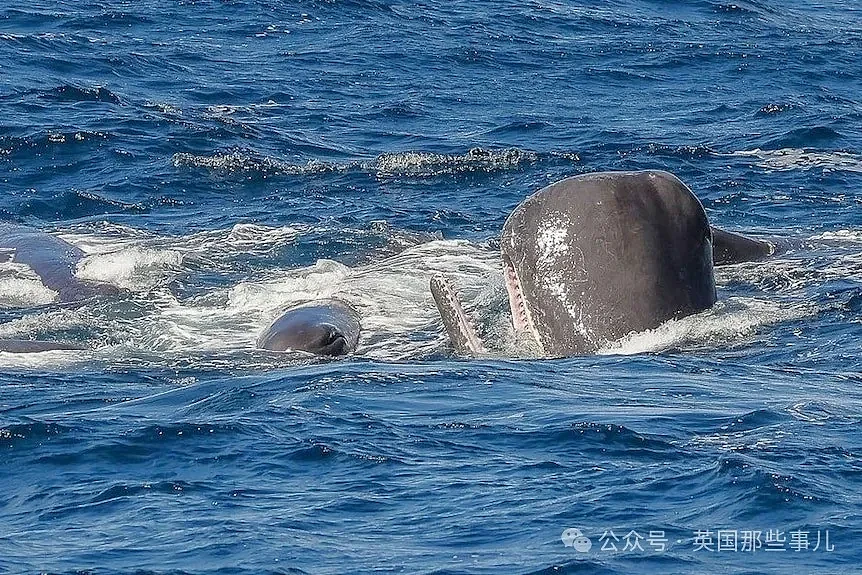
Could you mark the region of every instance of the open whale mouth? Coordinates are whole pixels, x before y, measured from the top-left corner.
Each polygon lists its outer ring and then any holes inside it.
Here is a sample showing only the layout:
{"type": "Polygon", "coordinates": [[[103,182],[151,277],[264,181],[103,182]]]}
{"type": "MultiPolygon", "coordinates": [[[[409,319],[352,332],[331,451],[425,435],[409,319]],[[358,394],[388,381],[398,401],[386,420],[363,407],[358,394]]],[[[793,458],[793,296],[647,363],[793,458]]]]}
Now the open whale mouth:
{"type": "Polygon", "coordinates": [[[531,313],[526,303],[521,281],[508,254],[503,253],[502,256],[504,267],[504,276],[514,328],[517,335],[526,333],[532,338],[539,347],[540,350],[544,351],[541,339],[537,330],[531,313]]]}
{"type": "Polygon", "coordinates": [[[314,351],[318,355],[338,356],[346,354],[349,352],[347,341],[343,334],[334,326],[330,325],[323,325],[326,332],[314,351]]]}
{"type": "Polygon", "coordinates": [[[438,275],[432,278],[430,284],[431,292],[451,342],[458,352],[463,353],[482,354],[487,352],[476,332],[475,326],[470,320],[463,308],[452,284],[446,277],[438,275]]]}

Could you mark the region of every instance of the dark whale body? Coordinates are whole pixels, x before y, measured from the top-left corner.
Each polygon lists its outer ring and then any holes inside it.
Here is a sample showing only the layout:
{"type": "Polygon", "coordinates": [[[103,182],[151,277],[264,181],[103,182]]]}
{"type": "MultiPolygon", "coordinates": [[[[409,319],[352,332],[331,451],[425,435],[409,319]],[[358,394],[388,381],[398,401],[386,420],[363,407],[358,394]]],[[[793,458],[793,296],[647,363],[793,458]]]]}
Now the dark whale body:
{"type": "Polygon", "coordinates": [[[355,352],[361,329],[358,313],[348,304],[336,299],[327,299],[309,302],[289,308],[271,323],[258,338],[257,347],[273,351],[302,351],[318,355],[337,356],[355,352]]]}
{"type": "MultiPolygon", "coordinates": [[[[81,280],[74,275],[77,264],[84,256],[83,252],[78,248],[61,239],[31,227],[10,223],[0,223],[0,251],[17,263],[25,264],[35,272],[46,287],[57,292],[60,302],[67,303],[82,301],[93,297],[107,295],[116,295],[120,291],[113,285],[81,280]]],[[[19,339],[13,340],[0,340],[0,351],[10,353],[30,353],[59,350],[81,350],[87,347],[74,343],[19,339]]]]}
{"type": "Polygon", "coordinates": [[[114,285],[82,280],[74,275],[75,268],[84,255],[80,249],[59,238],[31,227],[8,223],[0,223],[0,252],[10,253],[13,261],[27,265],[38,275],[45,286],[58,293],[60,302],[74,302],[101,295],[116,295],[119,291],[114,285]]]}
{"type": "Polygon", "coordinates": [[[667,320],[686,316],[710,308],[716,300],[712,255],[713,247],[710,225],[699,199],[678,179],[667,172],[645,172],[597,173],[565,179],[541,190],[516,207],[503,226],[501,247],[511,308],[520,311],[515,317],[516,328],[532,333],[544,354],[555,357],[595,352],[605,342],[616,340],[628,333],[653,328],[667,320]]]}
{"type": "MultiPolygon", "coordinates": [[[[501,252],[514,329],[536,343],[542,356],[557,357],[594,353],[605,344],[631,333],[654,328],[668,320],[695,314],[712,306],[717,301],[713,270],[714,263],[733,263],[761,258],[774,252],[772,244],[712,228],[700,201],[682,181],[666,171],[640,171],[636,172],[601,172],[571,177],[545,187],[517,205],[502,228],[501,252]]],[[[447,279],[439,277],[432,279],[432,293],[456,352],[471,353],[483,351],[447,279]]]]}

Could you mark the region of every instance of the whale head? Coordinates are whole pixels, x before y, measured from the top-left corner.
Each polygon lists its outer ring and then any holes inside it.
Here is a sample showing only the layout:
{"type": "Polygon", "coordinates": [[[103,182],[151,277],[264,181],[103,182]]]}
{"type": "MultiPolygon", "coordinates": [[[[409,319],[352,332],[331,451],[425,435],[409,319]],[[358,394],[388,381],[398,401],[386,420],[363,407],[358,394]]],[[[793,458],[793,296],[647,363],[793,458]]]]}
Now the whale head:
{"type": "Polygon", "coordinates": [[[288,308],[280,315],[262,332],[257,341],[257,347],[272,351],[301,351],[317,355],[330,356],[344,355],[355,351],[358,342],[360,331],[359,315],[353,307],[338,299],[317,300],[288,308]]]}
{"type": "Polygon", "coordinates": [[[712,234],[704,209],[689,188],[673,175],[662,171],[604,172],[571,177],[551,185],[530,196],[513,211],[502,228],[501,247],[505,279],[515,330],[527,334],[538,344],[543,355],[558,357],[596,352],[600,347],[629,333],[654,328],[666,320],[686,316],[711,307],[716,299],[712,255],[712,234]]]}

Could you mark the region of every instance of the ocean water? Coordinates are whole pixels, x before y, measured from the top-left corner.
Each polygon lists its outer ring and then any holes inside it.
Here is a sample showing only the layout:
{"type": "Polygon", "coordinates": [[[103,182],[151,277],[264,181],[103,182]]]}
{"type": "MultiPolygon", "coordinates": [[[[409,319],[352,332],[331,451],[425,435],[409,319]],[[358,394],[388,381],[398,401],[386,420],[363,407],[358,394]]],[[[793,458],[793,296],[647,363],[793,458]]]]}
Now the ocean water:
{"type": "Polygon", "coordinates": [[[0,573],[27,573],[851,573],[860,569],[862,526],[862,12],[857,2],[622,0],[618,2],[307,1],[11,1],[0,1],[0,218],[39,227],[86,251],[77,275],[116,284],[123,296],[63,307],[25,265],[0,262],[0,337],[58,339],[82,343],[87,351],[0,355],[0,573]],[[699,195],[713,223],[729,230],[791,239],[795,249],[767,261],[720,268],[716,309],[610,344],[596,356],[543,360],[521,357],[507,327],[497,239],[506,215],[528,194],[565,176],[599,170],[670,169],[699,195]],[[348,299],[362,312],[364,332],[357,355],[332,362],[255,350],[255,337],[290,302],[331,295],[348,299]],[[481,359],[457,359],[449,350],[428,290],[428,279],[441,271],[457,279],[493,353],[481,359]]]}

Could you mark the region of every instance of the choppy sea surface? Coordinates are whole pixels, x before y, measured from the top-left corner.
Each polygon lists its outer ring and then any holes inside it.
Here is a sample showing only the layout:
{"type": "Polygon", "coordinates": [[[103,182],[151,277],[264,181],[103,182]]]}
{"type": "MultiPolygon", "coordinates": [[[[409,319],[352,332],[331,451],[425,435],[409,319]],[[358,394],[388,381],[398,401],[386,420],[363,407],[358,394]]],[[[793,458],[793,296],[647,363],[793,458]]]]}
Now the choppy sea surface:
{"type": "Polygon", "coordinates": [[[850,573],[862,563],[862,214],[862,10],[857,2],[624,0],[600,5],[585,2],[347,1],[56,1],[0,2],[0,217],[54,233],[88,253],[76,273],[123,287],[123,296],[63,306],[25,265],[0,262],[0,339],[37,337],[81,343],[86,350],[0,355],[0,573],[272,573],[850,573]],[[699,195],[713,223],[730,230],[793,239],[794,249],[771,260],[720,268],[717,308],[610,344],[595,356],[546,361],[519,357],[506,321],[497,238],[506,216],[525,196],[562,177],[585,172],[648,168],[672,170],[699,195]],[[293,302],[332,295],[351,301],[363,314],[363,336],[356,356],[332,362],[256,350],[255,338],[280,309],[293,302]],[[493,352],[486,358],[458,359],[450,352],[428,289],[428,278],[441,271],[456,279],[493,352]]]}

